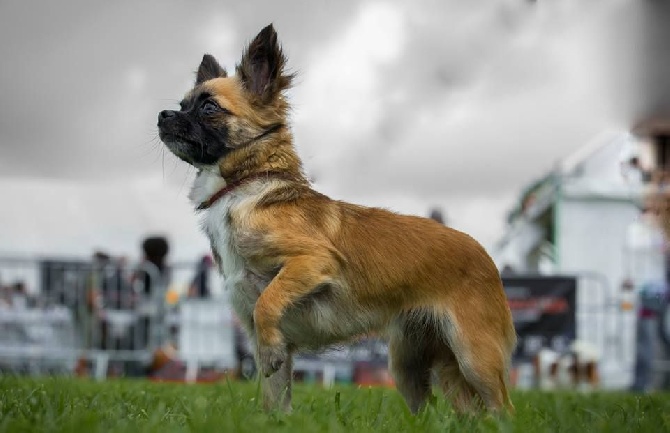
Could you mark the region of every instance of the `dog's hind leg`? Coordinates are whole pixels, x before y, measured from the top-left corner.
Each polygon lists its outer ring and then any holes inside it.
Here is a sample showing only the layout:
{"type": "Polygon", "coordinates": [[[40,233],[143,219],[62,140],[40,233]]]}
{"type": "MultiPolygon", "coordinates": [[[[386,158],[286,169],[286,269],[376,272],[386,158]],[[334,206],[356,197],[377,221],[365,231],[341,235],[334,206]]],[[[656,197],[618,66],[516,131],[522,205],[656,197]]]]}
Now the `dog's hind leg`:
{"type": "Polygon", "coordinates": [[[474,307],[470,309],[455,309],[441,317],[440,330],[454,358],[441,359],[436,368],[441,385],[454,404],[457,410],[475,409],[477,403],[473,396],[475,392],[487,410],[497,411],[505,408],[513,410],[507,389],[507,372],[510,355],[515,341],[514,328],[506,329],[507,323],[503,321],[499,327],[474,307]]]}
{"type": "Polygon", "coordinates": [[[467,381],[460,371],[458,364],[450,348],[445,345],[443,349],[443,353],[439,354],[435,364],[434,369],[437,379],[437,384],[444,394],[446,399],[450,402],[455,411],[461,413],[467,413],[474,412],[481,408],[482,403],[477,392],[467,381]]]}
{"type": "Polygon", "coordinates": [[[389,328],[389,366],[397,388],[405,400],[412,413],[416,414],[424,406],[431,391],[431,369],[433,362],[432,338],[433,331],[428,324],[425,312],[417,310],[404,313],[393,320],[389,328]]]}

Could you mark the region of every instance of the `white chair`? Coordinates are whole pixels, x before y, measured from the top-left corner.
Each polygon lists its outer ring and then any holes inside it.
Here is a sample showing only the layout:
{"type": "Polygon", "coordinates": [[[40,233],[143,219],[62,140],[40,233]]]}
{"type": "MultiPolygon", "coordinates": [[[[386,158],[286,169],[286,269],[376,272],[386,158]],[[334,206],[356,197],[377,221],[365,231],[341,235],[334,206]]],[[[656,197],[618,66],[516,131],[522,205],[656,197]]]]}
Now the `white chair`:
{"type": "Polygon", "coordinates": [[[190,382],[195,381],[199,367],[204,364],[224,368],[232,368],[236,367],[235,344],[235,334],[232,311],[227,303],[219,302],[212,300],[197,300],[185,300],[180,306],[179,354],[181,358],[187,365],[186,380],[190,382]]]}

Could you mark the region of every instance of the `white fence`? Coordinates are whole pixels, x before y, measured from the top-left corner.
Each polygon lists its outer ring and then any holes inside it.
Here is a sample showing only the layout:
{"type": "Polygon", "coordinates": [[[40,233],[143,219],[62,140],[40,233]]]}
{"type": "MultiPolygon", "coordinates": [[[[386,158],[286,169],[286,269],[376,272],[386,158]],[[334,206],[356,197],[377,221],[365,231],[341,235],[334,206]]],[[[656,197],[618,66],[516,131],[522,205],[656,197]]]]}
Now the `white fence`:
{"type": "MultiPolygon", "coordinates": [[[[197,267],[195,263],[171,265],[169,277],[165,278],[152,266],[145,264],[133,266],[115,264],[97,265],[85,261],[0,259],[0,371],[21,374],[71,374],[85,361],[92,376],[102,380],[110,373],[144,376],[159,347],[170,341],[177,349],[177,357],[185,367],[185,379],[194,381],[201,367],[212,367],[218,370],[238,369],[253,370],[252,348],[247,343],[235,321],[220,278],[212,269],[210,284],[216,294],[205,299],[186,296],[197,267]],[[23,292],[16,284],[21,281],[27,289],[23,292]]],[[[606,387],[619,388],[630,382],[634,353],[634,309],[623,310],[621,299],[604,278],[595,274],[580,274],[578,278],[576,301],[576,337],[595,346],[600,351],[603,383],[606,387]]],[[[323,353],[296,357],[295,368],[307,377],[318,378],[327,384],[338,378],[353,378],[356,366],[373,360],[375,365],[383,365],[386,359],[385,346],[381,341],[361,341],[360,344],[323,353]]]]}
{"type": "MultiPolygon", "coordinates": [[[[176,347],[178,359],[185,368],[184,380],[196,380],[200,367],[211,367],[218,371],[234,369],[248,378],[255,373],[252,348],[235,320],[221,279],[215,269],[210,272],[210,286],[213,296],[201,299],[187,296],[197,267],[196,263],[172,264],[168,278],[163,278],[153,266],[145,264],[133,266],[110,263],[103,265],[77,260],[24,260],[0,257],[0,371],[15,374],[74,374],[85,362],[89,374],[101,380],[111,375],[146,376],[147,369],[156,359],[157,349],[168,342],[176,347]],[[18,280],[27,287],[27,294],[21,293],[12,287],[18,280]],[[151,284],[143,283],[146,275],[151,284]]],[[[320,381],[327,385],[337,380],[351,380],[356,362],[378,358],[374,342],[365,342],[350,348],[338,348],[319,354],[307,354],[296,358],[293,369],[306,380],[320,381]]]]}
{"type": "MultiPolygon", "coordinates": [[[[224,369],[237,368],[235,337],[236,329],[227,299],[221,295],[205,298],[190,298],[186,296],[196,270],[196,264],[180,264],[171,266],[168,273],[161,273],[155,266],[145,263],[133,266],[117,263],[96,264],[74,260],[24,260],[0,258],[0,371],[23,374],[73,373],[83,362],[91,368],[90,374],[102,380],[115,367],[126,375],[144,375],[159,347],[171,342],[176,346],[179,359],[186,364],[189,377],[193,379],[200,366],[209,366],[224,369]]],[[[210,284],[215,287],[222,283],[212,269],[210,284]]]]}

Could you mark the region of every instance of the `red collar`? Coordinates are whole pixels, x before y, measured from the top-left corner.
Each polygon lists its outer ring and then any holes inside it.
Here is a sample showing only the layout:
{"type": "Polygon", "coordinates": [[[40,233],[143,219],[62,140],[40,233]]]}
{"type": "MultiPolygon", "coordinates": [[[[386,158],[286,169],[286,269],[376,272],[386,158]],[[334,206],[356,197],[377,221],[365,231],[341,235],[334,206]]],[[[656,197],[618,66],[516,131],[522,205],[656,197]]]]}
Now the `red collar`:
{"type": "Polygon", "coordinates": [[[265,172],[257,173],[240,179],[234,182],[229,183],[218,191],[207,200],[196,207],[196,210],[204,210],[210,208],[214,203],[233,190],[246,183],[255,180],[263,178],[281,178],[288,179],[289,177],[288,173],[276,171],[267,171],[265,172]]]}

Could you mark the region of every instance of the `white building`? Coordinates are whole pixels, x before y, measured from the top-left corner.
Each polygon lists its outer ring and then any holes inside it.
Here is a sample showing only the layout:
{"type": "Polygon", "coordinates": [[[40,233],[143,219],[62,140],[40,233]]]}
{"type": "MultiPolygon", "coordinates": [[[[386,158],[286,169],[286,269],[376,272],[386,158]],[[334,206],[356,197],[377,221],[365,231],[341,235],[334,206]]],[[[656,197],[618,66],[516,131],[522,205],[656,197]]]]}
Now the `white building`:
{"type": "Polygon", "coordinates": [[[509,228],[492,253],[497,264],[505,273],[573,275],[578,277],[577,309],[577,339],[586,340],[595,345],[601,353],[601,374],[604,387],[625,387],[631,382],[634,359],[635,311],[629,302],[635,297],[621,288],[629,273],[630,260],[626,248],[628,226],[637,218],[644,196],[653,188],[645,175],[664,165],[661,156],[665,151],[655,139],[648,142],[629,133],[604,133],[559,163],[555,169],[526,189],[521,198],[519,206],[510,215],[509,228]],[[633,167],[636,158],[640,168],[633,167]]]}

